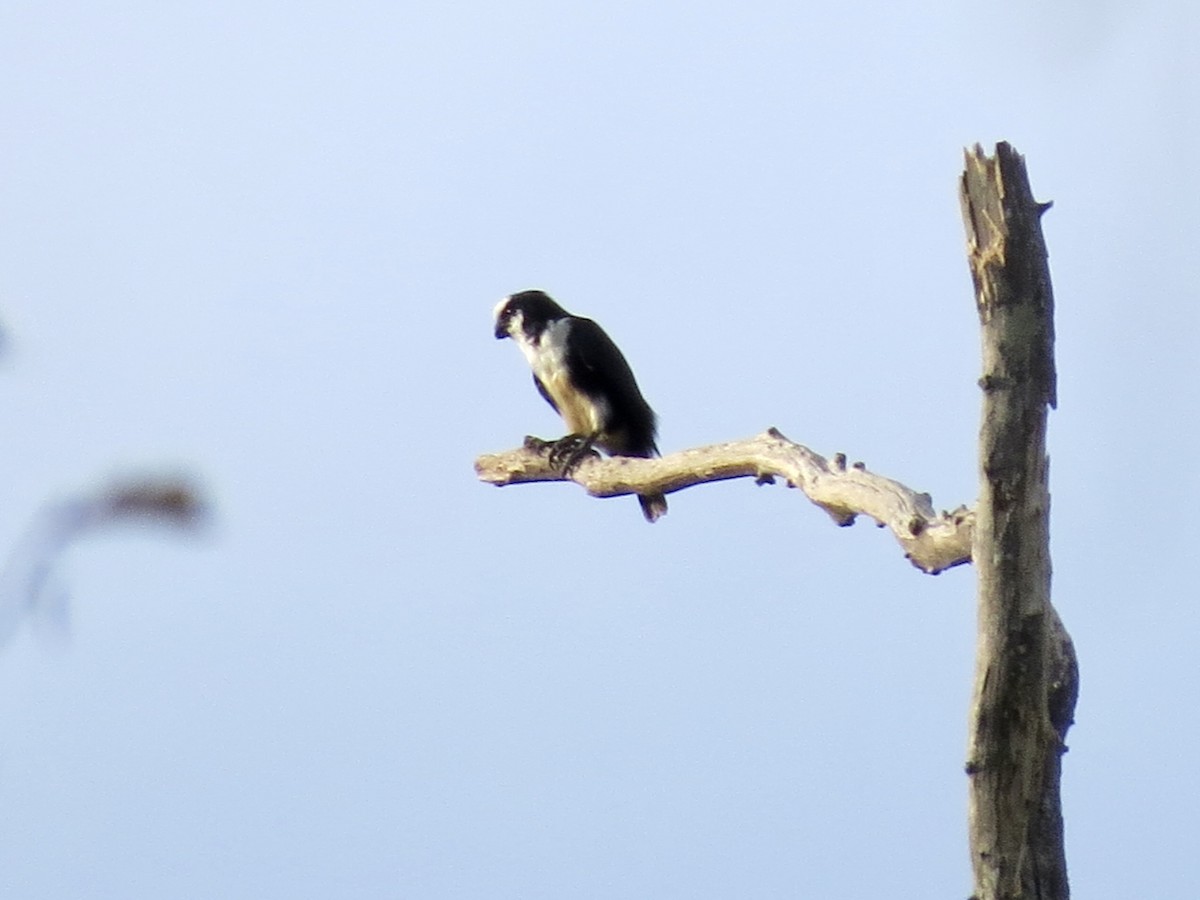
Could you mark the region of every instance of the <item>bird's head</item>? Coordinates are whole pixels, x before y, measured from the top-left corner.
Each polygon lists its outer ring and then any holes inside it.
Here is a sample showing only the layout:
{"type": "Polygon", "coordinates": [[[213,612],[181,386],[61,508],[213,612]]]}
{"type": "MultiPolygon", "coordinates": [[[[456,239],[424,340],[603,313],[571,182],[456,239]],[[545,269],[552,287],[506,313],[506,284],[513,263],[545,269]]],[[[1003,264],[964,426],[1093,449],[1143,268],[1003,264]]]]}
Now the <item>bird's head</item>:
{"type": "Polygon", "coordinates": [[[539,290],[530,290],[511,295],[500,301],[494,309],[495,328],[494,332],[497,339],[516,336],[520,334],[535,341],[550,323],[568,316],[567,312],[545,293],[539,290]]]}

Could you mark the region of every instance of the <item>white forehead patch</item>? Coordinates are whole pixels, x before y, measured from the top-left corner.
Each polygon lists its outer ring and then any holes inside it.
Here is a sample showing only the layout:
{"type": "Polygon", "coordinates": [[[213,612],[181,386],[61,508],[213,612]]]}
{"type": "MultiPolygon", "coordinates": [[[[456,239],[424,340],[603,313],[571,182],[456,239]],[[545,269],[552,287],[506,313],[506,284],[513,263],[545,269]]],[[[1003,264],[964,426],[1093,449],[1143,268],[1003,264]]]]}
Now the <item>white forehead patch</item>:
{"type": "MultiPolygon", "coordinates": [[[[515,338],[523,334],[523,315],[522,310],[518,309],[511,313],[505,328],[505,332],[511,337],[515,338]]],[[[498,324],[501,316],[512,298],[508,296],[499,302],[494,309],[494,323],[498,324]]]]}

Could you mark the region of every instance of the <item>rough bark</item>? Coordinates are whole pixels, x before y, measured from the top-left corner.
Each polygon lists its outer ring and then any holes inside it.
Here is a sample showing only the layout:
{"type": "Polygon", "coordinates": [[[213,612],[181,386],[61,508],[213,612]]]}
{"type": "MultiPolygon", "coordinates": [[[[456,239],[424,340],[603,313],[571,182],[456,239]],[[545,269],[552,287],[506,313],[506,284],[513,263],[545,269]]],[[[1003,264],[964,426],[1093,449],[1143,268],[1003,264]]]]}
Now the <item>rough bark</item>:
{"type": "Polygon", "coordinates": [[[1022,158],[1003,143],[990,158],[979,147],[967,154],[960,194],[983,342],[983,412],[980,439],[980,495],[976,513],[973,556],[978,570],[978,644],[968,750],[970,846],[977,900],[1065,900],[1069,896],[1059,789],[1064,738],[1072,720],[1078,675],[1072,645],[1050,601],[1048,457],[1045,446],[1047,412],[1056,403],[1052,292],[1040,219],[1048,206],[1034,201],[1022,158]]]}
{"type": "Polygon", "coordinates": [[[952,512],[935,512],[930,495],[916,492],[889,478],[867,471],[862,462],[848,466],[844,453],[828,459],[786,438],[774,428],[751,439],[685,450],[654,460],[627,458],[587,459],[567,477],[549,463],[544,444],[528,438],[524,447],[502,453],[481,456],[474,465],[481,480],[499,486],[534,481],[574,480],[597,498],[637,493],[671,492],[702,483],[750,476],[765,484],[779,476],[828,513],[839,526],[850,526],[860,514],[891,530],[914,566],[931,575],[970,561],[974,514],[963,506],[952,512]]]}

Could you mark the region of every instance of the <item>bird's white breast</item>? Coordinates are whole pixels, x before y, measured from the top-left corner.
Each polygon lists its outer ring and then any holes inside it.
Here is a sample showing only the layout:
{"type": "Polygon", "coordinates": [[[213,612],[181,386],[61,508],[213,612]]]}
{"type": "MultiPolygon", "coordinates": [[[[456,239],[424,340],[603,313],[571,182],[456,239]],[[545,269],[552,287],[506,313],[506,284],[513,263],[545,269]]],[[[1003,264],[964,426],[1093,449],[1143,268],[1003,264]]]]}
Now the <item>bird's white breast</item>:
{"type": "Polygon", "coordinates": [[[590,434],[601,431],[608,410],[579,391],[572,382],[567,364],[567,343],[573,322],[568,318],[551,322],[536,340],[532,340],[519,328],[513,329],[515,339],[534,373],[553,399],[570,433],[590,434]]]}

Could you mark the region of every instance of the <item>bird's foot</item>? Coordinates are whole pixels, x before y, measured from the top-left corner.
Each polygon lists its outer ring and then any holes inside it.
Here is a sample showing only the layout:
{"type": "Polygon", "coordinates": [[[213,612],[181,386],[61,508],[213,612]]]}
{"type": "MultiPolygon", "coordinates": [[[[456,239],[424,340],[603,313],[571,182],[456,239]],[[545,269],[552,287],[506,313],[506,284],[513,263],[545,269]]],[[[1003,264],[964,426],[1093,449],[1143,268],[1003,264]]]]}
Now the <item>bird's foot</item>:
{"type": "Polygon", "coordinates": [[[600,458],[600,454],[592,448],[596,435],[571,434],[551,443],[549,457],[550,464],[559,470],[564,477],[569,477],[577,466],[588,456],[600,458]]]}

